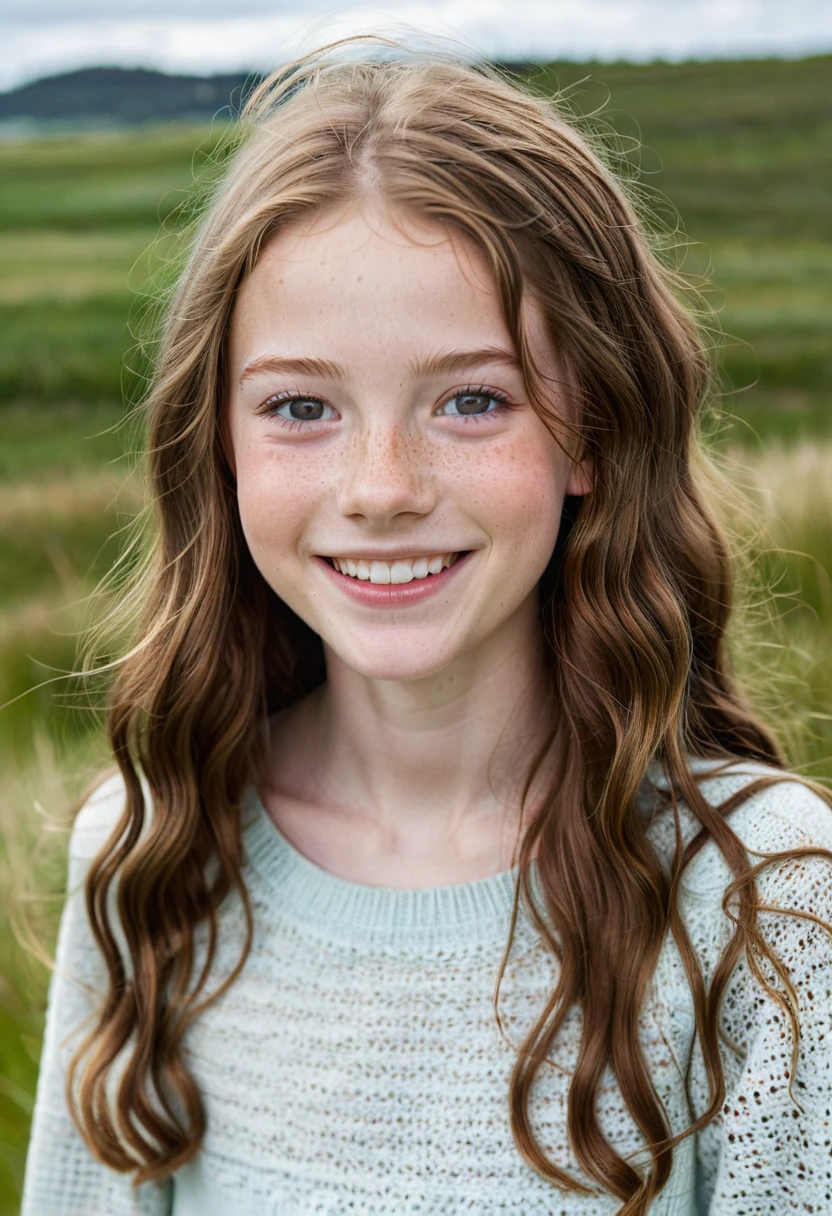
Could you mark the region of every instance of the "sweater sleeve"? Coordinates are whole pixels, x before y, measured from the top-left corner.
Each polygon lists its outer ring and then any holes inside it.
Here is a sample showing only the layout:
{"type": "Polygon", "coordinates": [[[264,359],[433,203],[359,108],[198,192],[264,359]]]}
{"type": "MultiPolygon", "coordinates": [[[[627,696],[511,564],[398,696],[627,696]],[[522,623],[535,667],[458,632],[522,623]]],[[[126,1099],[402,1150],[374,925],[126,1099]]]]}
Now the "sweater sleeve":
{"type": "Polygon", "coordinates": [[[99,1163],[85,1144],[70,1117],[65,1098],[66,1069],[71,1055],[87,1028],[106,985],[106,969],[91,931],[85,907],[84,883],[90,862],[105,842],[123,809],[124,789],[120,776],[110,779],[95,792],[78,813],[70,838],[67,893],[59,929],[54,972],[51,978],[37,1091],[26,1165],[21,1216],[155,1216],[168,1216],[172,1206],[172,1184],[144,1184],[136,1190],[128,1177],[99,1163]]]}
{"type": "MultiPolygon", "coordinates": [[[[790,1018],[753,976],[742,951],[725,991],[719,1022],[739,1050],[720,1045],[727,1093],[720,1114],[698,1136],[699,1168],[704,1179],[708,1216],[779,1216],[786,1213],[832,1212],[832,935],[818,923],[777,911],[759,913],[759,930],[786,967],[798,998],[799,1046],[796,1070],[792,1078],[792,1036],[790,1018]]],[[[747,848],[769,852],[809,845],[832,849],[832,811],[821,798],[797,782],[786,782],[751,797],[729,820],[747,848]]],[[[761,904],[814,914],[832,925],[832,860],[820,855],[772,864],[756,876],[761,904]]],[[[708,971],[734,928],[718,905],[730,876],[726,865],[709,892],[699,892],[717,912],[710,924],[720,924],[708,971]]],[[[708,1088],[698,1039],[692,1063],[692,1086],[698,1093],[697,1116],[707,1107],[708,1088]]],[[[770,964],[761,959],[761,971],[775,988],[783,986],[770,964]]],[[[754,864],[764,859],[749,855],[754,864]]]]}

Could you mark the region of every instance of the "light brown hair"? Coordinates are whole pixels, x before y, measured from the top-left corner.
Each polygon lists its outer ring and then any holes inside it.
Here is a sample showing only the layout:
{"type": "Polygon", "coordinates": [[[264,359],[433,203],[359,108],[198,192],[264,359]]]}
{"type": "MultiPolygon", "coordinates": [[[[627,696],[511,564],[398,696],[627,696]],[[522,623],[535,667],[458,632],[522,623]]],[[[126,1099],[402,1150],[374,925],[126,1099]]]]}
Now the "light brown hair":
{"type": "MultiPolygon", "coordinates": [[[[383,53],[349,60],[336,43],[279,71],[255,89],[241,118],[238,147],[204,214],[166,317],[163,339],[147,400],[148,466],[155,518],[154,546],[124,601],[124,615],[139,622],[111,688],[107,734],[127,789],[123,818],[90,869],[86,889],[88,914],[109,973],[109,993],[98,1020],[73,1060],[67,1091],[78,1124],[99,1159],[142,1180],[163,1177],[194,1157],[204,1132],[203,1102],[181,1054],[184,1031],[216,995],[207,990],[222,902],[233,889],[241,894],[249,928],[232,984],[250,949],[253,922],[243,876],[240,801],[245,785],[262,771],[264,718],[306,694],[325,677],[321,642],[269,589],[247,552],[222,439],[227,327],[236,293],[269,237],[316,209],[369,197],[448,226],[472,240],[488,261],[533,400],[543,413],[542,369],[534,366],[519,317],[524,291],[539,303],[576,399],[580,440],[593,457],[596,482],[586,499],[567,500],[559,540],[539,593],[552,689],[562,710],[560,771],[520,843],[521,887],[530,903],[529,862],[536,847],[546,907],[536,918],[546,946],[559,958],[559,985],[517,1057],[507,1099],[517,1149],[536,1171],[562,1189],[585,1189],[548,1160],[529,1123],[531,1085],[573,1004],[583,1009],[582,1045],[570,1088],[568,1132],[582,1168],[621,1203],[624,1216],[644,1213],[669,1176],[672,1148],[715,1117],[726,1094],[718,1046],[718,1007],[742,948],[768,956],[789,992],[788,975],[757,929],[756,872],[728,819],[736,805],[780,776],[756,779],[722,806],[709,805],[690,769],[689,756],[760,761],[786,772],[780,745],[742,700],[725,649],[734,577],[728,543],[708,503],[698,419],[713,387],[708,352],[623,187],[555,100],[535,96],[494,69],[436,53],[408,53],[379,41],[383,53]],[[672,1137],[638,1040],[639,1012],[667,932],[674,936],[688,975],[711,1092],[709,1109],[680,1136],[672,1137]],[[713,838],[735,877],[725,893],[739,896],[736,931],[707,989],[676,901],[685,865],[713,838]],[[668,877],[648,839],[636,797],[651,760],[663,766],[673,797],[685,800],[702,829],[675,857],[668,877]],[[607,1142],[597,1122],[594,1097],[608,1063],[652,1153],[651,1169],[643,1176],[607,1142]],[[131,958],[128,974],[107,916],[107,899],[116,879],[118,908],[131,958]],[[210,931],[206,965],[195,975],[194,929],[201,922],[210,931]],[[120,1059],[115,1103],[105,1100],[106,1084],[120,1059]],[[152,792],[152,818],[143,802],[139,769],[152,792]]],[[[796,1044],[798,1022],[789,1001],[769,989],[790,1015],[796,1044]]]]}

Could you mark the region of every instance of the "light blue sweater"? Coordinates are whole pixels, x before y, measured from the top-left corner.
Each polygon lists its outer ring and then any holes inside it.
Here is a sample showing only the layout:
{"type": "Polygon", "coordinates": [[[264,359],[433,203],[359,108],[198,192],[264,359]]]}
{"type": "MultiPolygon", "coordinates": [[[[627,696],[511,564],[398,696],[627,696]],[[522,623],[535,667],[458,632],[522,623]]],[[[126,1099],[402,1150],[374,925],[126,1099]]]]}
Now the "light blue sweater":
{"type": "MultiPolygon", "coordinates": [[[[457,1215],[612,1216],[622,1205],[582,1171],[566,1138],[566,1099],[582,1022],[573,1009],[532,1094],[532,1124],[551,1159],[596,1193],[563,1192],[537,1176],[512,1141],[506,1096],[516,1050],[557,982],[557,968],[523,913],[500,993],[501,1037],[492,1008],[495,980],[506,939],[517,870],[461,885],[415,890],[362,886],[326,872],[305,858],[281,835],[251,789],[244,805],[246,876],[255,918],[254,949],[238,981],[187,1031],[187,1061],[206,1101],[207,1133],[198,1157],[165,1183],[132,1190],[128,1179],[101,1166],[87,1150],[69,1119],[63,1093],[66,1062],[76,1040],[71,1034],[93,1007],[91,990],[103,988],[103,970],[89,931],[81,890],[86,869],[121,813],[124,787],[114,778],[99,790],[80,813],[71,838],[68,895],[60,930],[25,1184],[23,1216],[121,1216],[134,1212],[170,1216],[457,1215]]],[[[800,1110],[789,1099],[790,1043],[785,1016],[756,983],[742,958],[723,1002],[722,1021],[741,1053],[723,1052],[727,1097],[720,1117],[676,1148],[671,1180],[651,1208],[651,1216],[770,1216],[791,1212],[832,1213],[830,1110],[832,1074],[832,941],[817,924],[764,912],[760,925],[789,969],[801,1002],[802,1039],[794,1091],[800,1110]]],[[[698,1045],[689,986],[674,941],[667,938],[642,1017],[642,1042],[651,1073],[674,1133],[691,1124],[683,1077],[690,1063],[690,1095],[696,1116],[707,1107],[708,1086],[698,1045]]],[[[793,781],[753,796],[730,820],[749,849],[782,849],[813,842],[832,849],[832,815],[823,800],[793,781]]],[[[732,927],[720,904],[730,874],[712,842],[688,866],[680,908],[708,980],[732,927]]],[[[832,922],[832,864],[821,857],[771,867],[759,881],[764,901],[807,910],[832,922]]],[[[621,1154],[637,1153],[645,1144],[609,1071],[602,1081],[598,1108],[602,1129],[621,1154]]],[[[669,863],[674,845],[673,811],[656,810],[657,774],[643,786],[650,839],[669,863]]],[[[239,902],[226,901],[215,981],[228,971],[238,957],[243,922],[239,902]]],[[[702,784],[706,796],[716,803],[766,769],[749,764],[702,784]]],[[[683,804],[680,819],[686,841],[699,826],[683,804]]]]}

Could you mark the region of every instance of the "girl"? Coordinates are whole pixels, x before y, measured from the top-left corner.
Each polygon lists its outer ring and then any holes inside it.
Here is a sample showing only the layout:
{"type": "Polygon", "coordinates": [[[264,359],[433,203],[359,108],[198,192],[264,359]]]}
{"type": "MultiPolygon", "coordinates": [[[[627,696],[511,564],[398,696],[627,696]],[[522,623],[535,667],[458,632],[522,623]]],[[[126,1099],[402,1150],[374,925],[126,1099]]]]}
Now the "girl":
{"type": "Polygon", "coordinates": [[[243,113],[244,139],[204,217],[172,304],[147,410],[156,544],[124,611],[141,619],[110,696],[109,738],[119,770],[89,797],[75,823],[25,1187],[24,1216],[143,1212],[186,1216],[459,1213],[763,1216],[832,1210],[830,1149],[832,828],[827,795],[788,773],[778,745],[736,691],[724,645],[732,592],[729,556],[705,495],[696,420],[711,388],[707,354],[618,183],[553,104],[448,55],[391,52],[349,62],[336,43],[261,84],[243,113]]]}

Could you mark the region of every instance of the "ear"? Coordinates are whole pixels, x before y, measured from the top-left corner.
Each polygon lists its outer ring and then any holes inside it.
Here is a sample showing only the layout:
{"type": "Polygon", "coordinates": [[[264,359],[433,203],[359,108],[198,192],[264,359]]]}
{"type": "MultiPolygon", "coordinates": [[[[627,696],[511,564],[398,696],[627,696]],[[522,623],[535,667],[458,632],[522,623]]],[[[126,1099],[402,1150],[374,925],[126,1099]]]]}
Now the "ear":
{"type": "Polygon", "coordinates": [[[594,487],[595,470],[592,456],[588,454],[572,465],[567,481],[565,493],[572,496],[583,496],[591,492],[594,487]]]}

